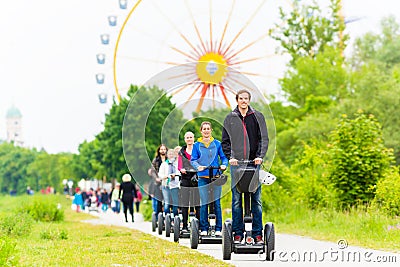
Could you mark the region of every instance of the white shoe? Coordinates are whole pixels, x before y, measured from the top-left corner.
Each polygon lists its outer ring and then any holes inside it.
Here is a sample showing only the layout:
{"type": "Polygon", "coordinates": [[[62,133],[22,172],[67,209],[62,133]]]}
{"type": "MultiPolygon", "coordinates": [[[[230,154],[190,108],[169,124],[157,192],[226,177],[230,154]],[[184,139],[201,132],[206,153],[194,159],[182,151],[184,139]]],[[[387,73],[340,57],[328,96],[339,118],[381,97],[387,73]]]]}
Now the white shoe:
{"type": "Polygon", "coordinates": [[[206,231],[201,231],[200,235],[203,236],[207,236],[208,232],[206,231]]]}
{"type": "Polygon", "coordinates": [[[215,234],[215,236],[222,236],[222,235],[221,231],[216,231],[215,234]]]}

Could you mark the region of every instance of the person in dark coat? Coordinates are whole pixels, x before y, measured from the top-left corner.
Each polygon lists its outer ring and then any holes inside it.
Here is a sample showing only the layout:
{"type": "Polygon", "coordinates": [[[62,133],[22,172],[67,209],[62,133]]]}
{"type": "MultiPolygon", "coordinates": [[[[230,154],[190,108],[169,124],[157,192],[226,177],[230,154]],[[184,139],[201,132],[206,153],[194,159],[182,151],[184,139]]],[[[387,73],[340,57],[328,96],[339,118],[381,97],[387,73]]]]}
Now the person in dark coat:
{"type": "Polygon", "coordinates": [[[129,208],[129,211],[132,217],[132,222],[134,222],[134,217],[133,202],[135,197],[136,199],[137,195],[137,194],[135,185],[131,182],[132,179],[130,174],[124,174],[122,177],[122,183],[120,186],[119,199],[122,201],[123,205],[123,210],[125,217],[125,221],[128,222],[127,215],[127,211],[129,208]],[[121,199],[121,195],[122,193],[122,197],[121,199]]]}

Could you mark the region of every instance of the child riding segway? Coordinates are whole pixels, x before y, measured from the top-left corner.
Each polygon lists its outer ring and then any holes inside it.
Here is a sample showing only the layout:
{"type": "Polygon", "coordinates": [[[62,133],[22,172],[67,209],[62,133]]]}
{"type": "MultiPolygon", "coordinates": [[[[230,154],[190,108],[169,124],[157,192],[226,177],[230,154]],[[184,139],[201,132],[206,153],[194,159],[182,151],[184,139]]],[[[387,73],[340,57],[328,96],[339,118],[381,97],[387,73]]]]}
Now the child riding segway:
{"type": "Polygon", "coordinates": [[[239,192],[244,195],[244,215],[243,220],[245,231],[244,233],[245,237],[241,242],[234,242],[232,227],[232,222],[230,219],[226,220],[223,226],[222,235],[223,243],[222,241],[223,259],[226,260],[231,260],[231,253],[244,254],[255,254],[266,253],[266,260],[269,261],[273,260],[273,256],[272,252],[275,247],[275,235],[274,226],[272,222],[265,223],[263,233],[264,237],[264,241],[261,243],[255,241],[252,236],[252,225],[253,221],[250,204],[251,200],[251,193],[254,193],[260,185],[260,182],[264,184],[272,184],[276,178],[271,174],[264,171],[259,171],[259,167],[255,166],[254,161],[238,161],[239,165],[235,172],[231,174],[234,184],[239,192]]]}

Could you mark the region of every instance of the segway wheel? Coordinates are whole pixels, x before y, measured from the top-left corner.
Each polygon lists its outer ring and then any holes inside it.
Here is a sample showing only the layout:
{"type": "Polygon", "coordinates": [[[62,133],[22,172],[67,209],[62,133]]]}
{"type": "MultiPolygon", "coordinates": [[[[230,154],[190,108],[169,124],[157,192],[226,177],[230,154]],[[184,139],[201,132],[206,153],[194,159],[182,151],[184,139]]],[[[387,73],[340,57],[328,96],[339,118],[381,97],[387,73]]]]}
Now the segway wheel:
{"type": "Polygon", "coordinates": [[[193,249],[197,249],[199,241],[199,224],[197,218],[194,218],[191,223],[190,226],[190,240],[191,248],[193,249]]]}
{"type": "Polygon", "coordinates": [[[179,242],[180,230],[180,220],[179,216],[175,216],[174,219],[174,224],[173,228],[174,236],[174,242],[179,242]]]}
{"type": "Polygon", "coordinates": [[[163,227],[163,215],[164,214],[160,213],[158,215],[158,234],[161,235],[162,235],[163,227]]]}
{"type": "Polygon", "coordinates": [[[266,261],[272,261],[274,260],[275,240],[275,232],[273,223],[269,222],[266,225],[265,223],[264,232],[264,241],[265,245],[266,261]]]}
{"type": "Polygon", "coordinates": [[[165,231],[166,237],[170,237],[171,229],[171,218],[170,214],[167,214],[165,220],[165,231]]]}
{"type": "Polygon", "coordinates": [[[152,215],[152,232],[155,232],[157,227],[157,217],[155,212],[153,212],[152,215]]]}
{"type": "Polygon", "coordinates": [[[229,223],[230,222],[226,222],[223,224],[222,233],[222,244],[223,260],[229,260],[231,259],[232,247],[232,239],[230,231],[229,223]]]}

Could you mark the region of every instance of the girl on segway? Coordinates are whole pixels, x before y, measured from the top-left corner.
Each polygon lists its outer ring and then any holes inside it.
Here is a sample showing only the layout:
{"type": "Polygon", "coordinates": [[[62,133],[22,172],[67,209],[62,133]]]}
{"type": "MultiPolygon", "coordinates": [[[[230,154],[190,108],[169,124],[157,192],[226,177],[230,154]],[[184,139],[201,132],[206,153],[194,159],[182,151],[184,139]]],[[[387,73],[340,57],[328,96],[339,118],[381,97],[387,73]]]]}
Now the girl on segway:
{"type": "MultiPolygon", "coordinates": [[[[210,122],[206,121],[201,123],[200,131],[202,135],[194,145],[191,158],[191,164],[198,172],[198,183],[200,198],[200,235],[204,236],[208,235],[209,226],[208,219],[208,212],[209,194],[208,192],[211,181],[207,167],[214,166],[220,166],[221,170],[225,170],[228,163],[228,159],[222,151],[221,142],[212,137],[212,126],[210,122]]],[[[222,214],[220,201],[222,189],[222,186],[212,185],[214,194],[212,197],[216,217],[215,236],[221,236],[222,224],[222,214]]],[[[214,174],[218,171],[214,170],[214,174]]]]}
{"type": "Polygon", "coordinates": [[[179,189],[179,178],[180,174],[178,170],[178,162],[176,158],[175,150],[171,149],[167,153],[167,160],[161,164],[160,169],[158,175],[162,180],[162,190],[164,201],[164,216],[170,212],[171,206],[173,211],[174,216],[178,216],[179,189]]]}

